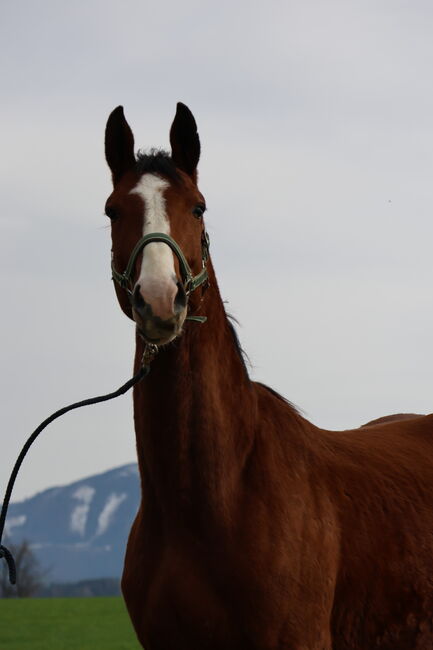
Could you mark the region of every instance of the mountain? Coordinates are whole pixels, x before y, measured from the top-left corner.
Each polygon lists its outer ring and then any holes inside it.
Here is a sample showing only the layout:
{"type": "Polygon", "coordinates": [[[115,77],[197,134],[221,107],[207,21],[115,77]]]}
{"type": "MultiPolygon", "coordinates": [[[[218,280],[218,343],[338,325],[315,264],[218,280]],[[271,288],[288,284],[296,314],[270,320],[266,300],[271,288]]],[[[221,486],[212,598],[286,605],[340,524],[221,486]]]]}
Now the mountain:
{"type": "Polygon", "coordinates": [[[10,541],[15,544],[27,539],[42,568],[48,569],[47,579],[51,582],[74,582],[96,578],[121,577],[125,548],[130,528],[138,508],[140,487],[137,464],[129,464],[81,480],[65,486],[52,488],[41,492],[31,498],[10,504],[5,531],[7,536],[5,544],[10,541]]]}

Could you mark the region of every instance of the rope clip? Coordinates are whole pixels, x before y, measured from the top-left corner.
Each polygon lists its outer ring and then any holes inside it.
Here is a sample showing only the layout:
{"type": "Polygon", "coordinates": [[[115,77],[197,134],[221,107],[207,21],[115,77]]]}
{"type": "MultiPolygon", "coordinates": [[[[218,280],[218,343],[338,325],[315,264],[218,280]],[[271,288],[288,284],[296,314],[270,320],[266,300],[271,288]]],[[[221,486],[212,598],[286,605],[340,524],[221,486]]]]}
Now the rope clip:
{"type": "Polygon", "coordinates": [[[143,367],[150,366],[150,364],[158,353],[158,346],[154,344],[148,343],[146,343],[145,346],[141,362],[143,367]]]}

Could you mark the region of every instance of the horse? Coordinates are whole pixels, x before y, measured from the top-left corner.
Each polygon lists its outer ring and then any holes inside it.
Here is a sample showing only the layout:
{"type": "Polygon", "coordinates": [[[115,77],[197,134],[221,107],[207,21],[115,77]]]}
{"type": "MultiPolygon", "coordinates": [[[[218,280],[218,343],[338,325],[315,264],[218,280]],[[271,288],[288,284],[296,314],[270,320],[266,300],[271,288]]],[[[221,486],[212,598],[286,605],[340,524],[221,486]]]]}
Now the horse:
{"type": "Polygon", "coordinates": [[[433,649],[433,415],[401,414],[349,431],[336,432],[318,428],[303,417],[293,405],[269,387],[251,380],[237,335],[225,311],[209,251],[204,216],[207,205],[196,180],[201,147],[195,119],[186,105],[179,102],[170,131],[171,152],[155,149],[134,154],[134,137],[120,105],[109,116],[105,133],[105,152],[114,187],[104,209],[111,222],[113,280],[120,308],[135,324],[136,340],[135,371],[144,363],[150,364],[150,374],[134,388],[134,417],[142,499],[129,535],[121,584],[124,599],[139,642],[147,650],[421,650],[433,649]]]}

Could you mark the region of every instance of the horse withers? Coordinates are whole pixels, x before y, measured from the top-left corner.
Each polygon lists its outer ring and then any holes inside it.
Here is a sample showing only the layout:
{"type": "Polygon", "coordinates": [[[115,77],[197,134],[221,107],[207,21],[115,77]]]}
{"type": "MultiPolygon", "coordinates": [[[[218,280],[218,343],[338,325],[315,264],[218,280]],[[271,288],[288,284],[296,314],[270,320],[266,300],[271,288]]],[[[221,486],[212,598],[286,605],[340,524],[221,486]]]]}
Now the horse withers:
{"type": "Polygon", "coordinates": [[[105,206],[112,228],[112,267],[118,301],[124,313],[136,323],[136,370],[147,350],[157,351],[148,378],[134,388],[134,412],[142,501],[129,537],[122,582],[123,595],[140,643],[149,650],[431,650],[433,645],[433,416],[394,417],[351,431],[336,432],[319,429],[302,417],[282,396],[249,378],[237,337],[223,307],[209,251],[204,222],[205,200],[196,183],[200,144],[194,117],[186,106],[179,103],[170,134],[171,154],[159,150],[135,156],[133,135],[120,106],[111,113],[106,127],[105,148],[114,188],[105,206]]]}

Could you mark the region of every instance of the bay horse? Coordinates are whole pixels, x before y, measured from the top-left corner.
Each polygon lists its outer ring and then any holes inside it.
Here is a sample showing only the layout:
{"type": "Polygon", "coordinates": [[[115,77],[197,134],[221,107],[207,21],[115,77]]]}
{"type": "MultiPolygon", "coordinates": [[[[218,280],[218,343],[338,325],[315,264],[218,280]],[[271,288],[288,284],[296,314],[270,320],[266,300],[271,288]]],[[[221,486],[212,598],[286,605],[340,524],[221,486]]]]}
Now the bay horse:
{"type": "Polygon", "coordinates": [[[209,252],[204,220],[205,200],[196,183],[200,144],[194,117],[186,106],[179,102],[170,133],[171,154],[158,150],[134,154],[134,137],[120,106],[111,113],[106,126],[105,150],[114,188],[104,209],[111,221],[113,279],[120,308],[136,325],[136,371],[145,355],[154,355],[149,376],[134,388],[134,414],[142,501],[129,536],[121,587],[139,642],[148,650],[421,650],[433,649],[433,416],[393,416],[352,431],[335,432],[319,429],[302,417],[292,405],[272,389],[250,380],[235,331],[226,315],[209,252]]]}

